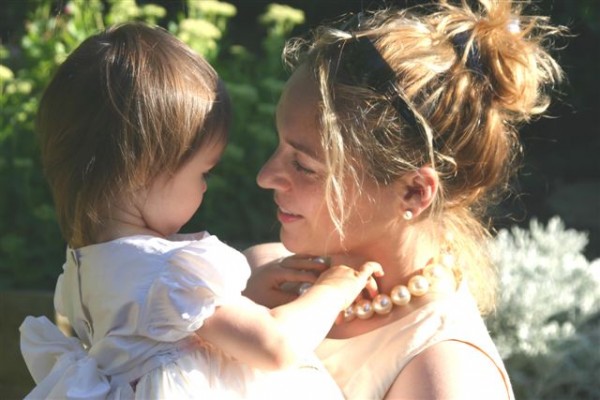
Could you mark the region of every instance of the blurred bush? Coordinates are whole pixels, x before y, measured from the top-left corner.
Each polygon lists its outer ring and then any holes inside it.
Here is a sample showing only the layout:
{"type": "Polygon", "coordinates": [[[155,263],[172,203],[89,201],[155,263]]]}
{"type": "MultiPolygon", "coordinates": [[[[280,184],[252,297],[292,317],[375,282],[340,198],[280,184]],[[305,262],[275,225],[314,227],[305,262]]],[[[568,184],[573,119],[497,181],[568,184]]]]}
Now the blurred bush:
{"type": "Polygon", "coordinates": [[[56,11],[53,0],[41,0],[30,4],[34,6],[28,15],[24,34],[18,46],[11,49],[0,47],[0,185],[4,192],[0,199],[0,288],[53,288],[63,260],[64,245],[57,225],[50,194],[42,175],[34,129],[35,114],[41,94],[57,67],[77,45],[90,35],[111,24],[134,20],[162,25],[208,59],[226,82],[234,105],[234,118],[230,144],[209,182],[210,187],[200,212],[184,229],[189,231],[207,229],[240,247],[253,242],[272,240],[277,237],[272,201],[268,192],[258,189],[254,176],[275,147],[277,140],[274,124],[275,105],[285,80],[285,74],[280,60],[283,43],[294,27],[304,21],[304,12],[286,6],[271,4],[259,20],[266,32],[260,54],[256,54],[239,45],[231,43],[227,37],[228,22],[237,12],[233,5],[215,0],[187,1],[185,9],[175,20],[163,21],[167,10],[156,4],[139,5],[135,0],[72,0],[56,11]]]}
{"type": "Polygon", "coordinates": [[[500,286],[497,313],[488,317],[487,324],[509,371],[517,399],[600,399],[600,382],[597,375],[600,368],[600,259],[589,262],[582,254],[587,242],[586,234],[573,230],[566,230],[562,221],[556,216],[545,227],[533,219],[530,223],[529,230],[517,227],[500,231],[492,244],[492,254],[500,272],[500,286]]]}

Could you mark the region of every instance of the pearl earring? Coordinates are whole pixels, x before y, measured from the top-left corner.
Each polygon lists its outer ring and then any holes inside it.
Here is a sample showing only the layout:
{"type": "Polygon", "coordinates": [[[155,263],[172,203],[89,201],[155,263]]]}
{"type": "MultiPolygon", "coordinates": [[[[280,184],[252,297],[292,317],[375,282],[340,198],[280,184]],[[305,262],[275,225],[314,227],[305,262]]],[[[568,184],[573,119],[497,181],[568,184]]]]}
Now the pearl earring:
{"type": "Polygon", "coordinates": [[[412,219],[413,217],[413,212],[410,210],[406,210],[403,215],[404,220],[408,221],[412,219]]]}

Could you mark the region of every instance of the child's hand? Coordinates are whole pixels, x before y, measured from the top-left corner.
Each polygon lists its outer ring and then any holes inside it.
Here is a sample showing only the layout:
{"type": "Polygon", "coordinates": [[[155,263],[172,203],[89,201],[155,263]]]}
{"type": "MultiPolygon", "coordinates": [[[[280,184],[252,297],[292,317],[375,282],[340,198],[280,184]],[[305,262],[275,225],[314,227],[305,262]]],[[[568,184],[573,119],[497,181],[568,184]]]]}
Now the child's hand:
{"type": "Polygon", "coordinates": [[[365,288],[368,292],[370,297],[374,297],[378,292],[377,285],[373,277],[380,277],[385,275],[381,265],[375,262],[366,262],[357,270],[344,265],[333,266],[323,271],[314,285],[333,287],[341,293],[344,299],[344,303],[343,308],[349,307],[365,288]]]}

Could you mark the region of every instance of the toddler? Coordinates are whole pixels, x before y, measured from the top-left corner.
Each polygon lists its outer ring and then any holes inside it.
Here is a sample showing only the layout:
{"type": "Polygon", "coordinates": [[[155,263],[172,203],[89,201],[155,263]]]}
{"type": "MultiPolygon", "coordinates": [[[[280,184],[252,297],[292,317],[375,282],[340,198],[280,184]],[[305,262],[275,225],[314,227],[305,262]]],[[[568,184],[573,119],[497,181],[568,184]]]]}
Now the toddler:
{"type": "Polygon", "coordinates": [[[379,264],[367,263],[358,271],[342,266],[328,268],[300,298],[286,305],[269,310],[240,295],[251,272],[243,255],[207,233],[176,234],[201,205],[206,186],[206,174],[216,165],[226,144],[231,105],[224,87],[211,65],[166,31],[135,22],[113,27],[84,41],[62,64],[43,95],[37,121],[45,173],[53,194],[58,219],[67,244],[66,261],[56,286],[55,308],[69,320],[77,337],[67,338],[46,317],[27,317],[21,327],[21,351],[37,385],[27,398],[145,399],[156,398],[339,398],[340,392],[312,354],[339,314],[381,270],[379,264]]]}

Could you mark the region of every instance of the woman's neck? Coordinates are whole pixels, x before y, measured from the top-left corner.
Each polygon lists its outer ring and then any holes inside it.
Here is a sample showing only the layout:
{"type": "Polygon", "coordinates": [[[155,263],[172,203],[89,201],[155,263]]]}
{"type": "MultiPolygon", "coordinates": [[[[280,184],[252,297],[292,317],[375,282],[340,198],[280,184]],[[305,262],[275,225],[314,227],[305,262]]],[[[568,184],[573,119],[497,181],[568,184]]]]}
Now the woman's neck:
{"type": "MultiPolygon", "coordinates": [[[[443,251],[442,244],[425,234],[423,227],[413,226],[404,230],[392,240],[382,240],[360,249],[353,249],[349,253],[332,256],[331,260],[332,264],[345,264],[356,268],[366,261],[375,261],[381,264],[385,273],[382,277],[376,278],[379,293],[389,294],[396,285],[407,285],[410,278],[419,273],[433,260],[437,260],[443,251]]],[[[352,337],[378,328],[398,320],[434,300],[447,295],[447,293],[430,293],[420,297],[413,297],[409,304],[394,307],[388,315],[377,315],[365,320],[356,319],[350,322],[335,325],[330,332],[329,337],[336,338],[352,337]]]]}
{"type": "Polygon", "coordinates": [[[434,258],[438,257],[442,250],[440,245],[428,235],[418,232],[419,227],[403,229],[400,234],[393,238],[389,237],[370,244],[361,248],[355,248],[348,252],[343,254],[332,255],[331,260],[332,264],[345,264],[358,269],[364,262],[375,261],[381,264],[385,274],[381,277],[376,279],[380,292],[387,293],[395,286],[399,284],[404,284],[415,274],[421,270],[434,258]]]}

